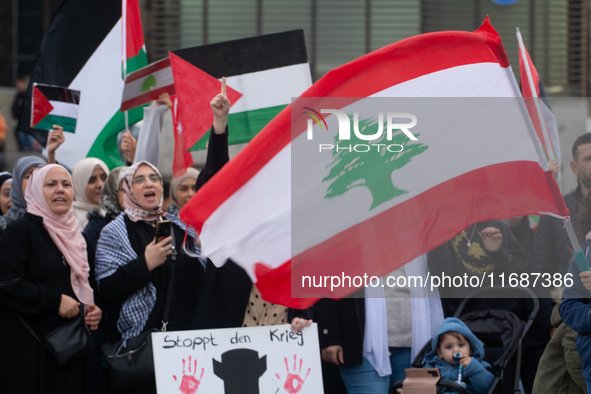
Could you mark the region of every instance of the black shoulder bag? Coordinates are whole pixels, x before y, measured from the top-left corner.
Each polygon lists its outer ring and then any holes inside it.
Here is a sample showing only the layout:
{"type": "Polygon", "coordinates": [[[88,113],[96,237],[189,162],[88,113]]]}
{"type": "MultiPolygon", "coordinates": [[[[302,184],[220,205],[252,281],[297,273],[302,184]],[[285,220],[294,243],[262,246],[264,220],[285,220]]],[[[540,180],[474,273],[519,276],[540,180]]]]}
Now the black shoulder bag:
{"type": "Polygon", "coordinates": [[[17,317],[41,345],[43,347],[52,354],[58,365],[65,366],[90,350],[93,346],[93,341],[89,330],[85,323],[83,313],[84,308],[80,304],[80,315],[72,319],[67,323],[53,330],[47,334],[44,342],[39,338],[31,328],[19,314],[15,313],[17,317]]]}
{"type": "MultiPolygon", "coordinates": [[[[127,339],[125,347],[116,352],[118,344],[106,344],[101,347],[102,353],[109,367],[110,382],[113,389],[120,390],[131,389],[151,381],[155,383],[155,375],[151,336],[152,332],[164,332],[167,328],[174,282],[176,258],[176,251],[173,247],[173,253],[169,256],[168,261],[171,265],[171,276],[169,280],[162,323],[161,330],[154,329],[131,338],[127,339]]],[[[172,237],[172,246],[176,245],[173,228],[171,233],[172,237]]]]}

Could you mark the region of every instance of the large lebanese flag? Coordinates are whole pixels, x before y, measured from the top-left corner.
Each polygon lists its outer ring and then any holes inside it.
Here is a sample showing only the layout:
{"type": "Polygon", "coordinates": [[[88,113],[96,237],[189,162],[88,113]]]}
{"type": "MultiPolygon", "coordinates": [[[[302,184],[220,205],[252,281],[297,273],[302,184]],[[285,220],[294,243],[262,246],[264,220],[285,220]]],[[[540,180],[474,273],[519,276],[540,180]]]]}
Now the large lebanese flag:
{"type": "MultiPolygon", "coordinates": [[[[505,105],[520,95],[499,36],[487,19],[476,32],[442,32],[419,35],[385,47],[333,70],[315,84],[287,109],[281,112],[247,147],[204,186],[181,211],[182,220],[195,226],[200,233],[204,253],[220,266],[229,257],[244,268],[267,301],[298,308],[308,307],[319,297],[343,297],[357,290],[359,286],[312,288],[302,288],[302,276],[336,275],[383,276],[418,256],[444,243],[474,222],[544,212],[564,217],[569,214],[540,148],[533,144],[535,132],[522,105],[505,105]],[[465,119],[446,116],[444,108],[434,107],[442,117],[441,122],[417,112],[416,142],[397,132],[392,139],[405,147],[404,163],[392,172],[383,189],[366,186],[376,181],[371,174],[382,173],[387,164],[400,158],[381,149],[385,165],[366,157],[318,152],[318,143],[335,143],[338,127],[333,115],[326,117],[329,132],[314,128],[314,141],[307,140],[306,126],[308,118],[299,106],[320,110],[330,97],[340,97],[342,111],[357,105],[362,109],[372,106],[369,100],[382,97],[458,98],[501,97],[504,102],[495,107],[465,113],[465,119]],[[366,169],[366,179],[358,179],[347,185],[337,185],[338,177],[360,166],[366,169]],[[299,156],[301,149],[310,153],[305,157],[299,156]],[[331,172],[338,165],[343,166],[341,171],[331,172]]],[[[420,105],[409,100],[409,112],[420,111],[420,105]]],[[[474,99],[462,99],[465,106],[474,99]]]]}
{"type": "MultiPolygon", "coordinates": [[[[95,157],[101,159],[111,168],[123,165],[117,146],[117,133],[125,128],[125,115],[119,111],[124,83],[124,69],[128,74],[147,65],[146,55],[138,0],[64,0],[56,13],[41,43],[37,61],[21,111],[18,129],[32,135],[44,146],[47,140],[47,131],[30,128],[32,83],[40,83],[65,87],[82,92],[75,133],[67,136],[65,142],[59,147],[57,153],[59,162],[69,168],[73,168],[78,161],[86,157],[95,157]]],[[[130,125],[143,118],[143,108],[138,107],[128,111],[128,121],[130,125]]]]}

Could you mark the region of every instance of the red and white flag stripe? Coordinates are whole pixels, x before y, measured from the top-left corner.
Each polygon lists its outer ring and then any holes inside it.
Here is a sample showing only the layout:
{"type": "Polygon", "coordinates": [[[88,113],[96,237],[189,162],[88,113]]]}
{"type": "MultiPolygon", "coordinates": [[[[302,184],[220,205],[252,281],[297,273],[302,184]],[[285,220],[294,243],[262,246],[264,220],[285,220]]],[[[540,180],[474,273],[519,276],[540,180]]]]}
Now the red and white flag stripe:
{"type": "MultiPolygon", "coordinates": [[[[569,215],[558,188],[545,161],[526,131],[516,139],[519,145],[501,155],[492,151],[476,151],[466,158],[450,155],[447,160],[459,165],[457,169],[438,178],[423,176],[436,167],[446,168],[439,162],[429,161],[427,168],[418,169],[417,191],[394,203],[366,213],[366,217],[344,224],[340,221],[329,222],[328,231],[316,233],[312,222],[305,238],[292,233],[292,207],[300,207],[299,198],[314,187],[291,191],[292,145],[302,139],[307,118],[292,120],[289,107],[277,116],[246,148],[203,187],[181,211],[181,217],[200,232],[204,253],[220,266],[230,257],[247,271],[267,301],[300,308],[310,306],[316,299],[291,297],[291,274],[320,275],[334,271],[335,266],[349,275],[385,275],[419,255],[437,247],[474,222],[542,212],[563,216],[569,215]],[[475,157],[480,161],[472,165],[475,157]]],[[[487,19],[476,32],[442,32],[419,35],[388,46],[353,61],[329,73],[304,93],[301,97],[352,97],[344,105],[353,104],[360,97],[519,97],[519,92],[499,36],[487,19]]],[[[484,145],[499,140],[494,136],[477,134],[476,129],[469,140],[484,138],[484,145]]],[[[329,288],[322,296],[343,297],[355,289],[341,289],[331,293],[329,288]]],[[[500,146],[516,143],[500,140],[500,146]]]]}

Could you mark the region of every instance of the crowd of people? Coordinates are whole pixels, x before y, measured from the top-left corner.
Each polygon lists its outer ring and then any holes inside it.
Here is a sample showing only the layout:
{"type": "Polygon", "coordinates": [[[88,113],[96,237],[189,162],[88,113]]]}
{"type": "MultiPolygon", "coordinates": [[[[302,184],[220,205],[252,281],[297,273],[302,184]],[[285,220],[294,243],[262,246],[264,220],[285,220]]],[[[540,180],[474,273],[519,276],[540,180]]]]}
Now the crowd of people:
{"type": "MultiPolygon", "coordinates": [[[[453,317],[466,293],[458,289],[437,299],[414,287],[386,287],[377,295],[369,288],[361,290],[367,298],[323,299],[306,311],[266,302],[245,271],[230,260],[220,268],[201,256],[199,236],[179,218],[179,211],[199,189],[229,161],[227,120],[230,103],[223,93],[211,100],[213,119],[205,167],[200,171],[192,168],[168,183],[158,170],[159,136],[164,114],[172,104],[166,94],[144,109],[144,122],[136,139],[129,133],[120,138],[120,148],[127,165],[110,170],[99,158],[83,158],[71,171],[60,165],[56,152],[66,138],[60,126],[54,126],[47,143],[47,161],[30,155],[17,161],[12,173],[0,172],[0,354],[0,379],[3,392],[40,393],[104,393],[113,391],[100,345],[113,344],[113,354],[124,353],[132,339],[155,329],[182,330],[290,324],[293,331],[300,331],[317,321],[326,393],[389,393],[427,343],[432,345],[424,357],[424,366],[438,368],[445,379],[462,380],[469,393],[486,393],[495,378],[483,356],[487,350],[463,322],[453,317]],[[94,346],[81,361],[60,365],[39,339],[79,315],[92,332],[94,346]],[[156,225],[170,220],[170,236],[156,238],[156,225]]],[[[561,220],[544,215],[534,232],[527,217],[475,223],[439,247],[391,273],[390,277],[445,273],[456,275],[496,272],[519,273],[528,272],[573,273],[575,285],[559,293],[533,289],[540,298],[540,310],[523,344],[521,384],[525,393],[588,393],[591,386],[591,351],[587,348],[591,335],[590,303],[591,273],[580,272],[561,220]]],[[[580,183],[575,191],[564,196],[574,226],[586,251],[591,245],[591,134],[584,134],[575,141],[571,166],[580,183]]],[[[518,314],[529,306],[521,299],[486,298],[477,301],[479,310],[509,309],[518,314]]],[[[115,392],[155,393],[155,379],[147,379],[129,389],[115,392]]],[[[555,174],[560,170],[555,160],[549,164],[555,174]]]]}

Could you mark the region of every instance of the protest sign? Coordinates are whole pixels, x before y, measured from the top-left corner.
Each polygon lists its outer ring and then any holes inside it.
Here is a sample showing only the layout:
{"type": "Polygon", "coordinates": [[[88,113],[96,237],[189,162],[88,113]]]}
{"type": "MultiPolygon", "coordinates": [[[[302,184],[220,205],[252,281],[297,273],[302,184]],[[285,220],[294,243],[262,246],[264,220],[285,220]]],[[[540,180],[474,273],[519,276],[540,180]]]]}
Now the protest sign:
{"type": "Polygon", "coordinates": [[[322,377],[317,325],[314,324],[298,333],[292,332],[289,325],[167,332],[152,333],[152,337],[157,390],[159,394],[177,394],[222,393],[229,394],[241,392],[267,394],[290,394],[323,393],[322,377]]]}

